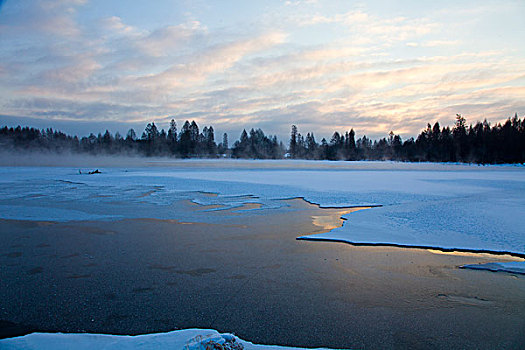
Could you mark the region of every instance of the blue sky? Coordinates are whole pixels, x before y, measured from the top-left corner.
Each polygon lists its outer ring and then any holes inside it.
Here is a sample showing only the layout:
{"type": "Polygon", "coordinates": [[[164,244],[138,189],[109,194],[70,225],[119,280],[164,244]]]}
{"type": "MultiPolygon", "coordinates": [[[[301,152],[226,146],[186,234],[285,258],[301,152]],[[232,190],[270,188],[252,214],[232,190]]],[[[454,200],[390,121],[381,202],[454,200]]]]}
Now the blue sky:
{"type": "Polygon", "coordinates": [[[313,130],[318,138],[329,137],[334,130],[343,131],[354,128],[358,135],[384,137],[391,129],[405,138],[416,135],[429,122],[452,124],[456,113],[461,113],[472,123],[486,118],[495,123],[515,114],[525,114],[525,1],[334,1],[313,0],[267,1],[188,1],[158,0],[153,2],[82,0],[6,0],[0,8],[0,124],[51,127],[82,135],[108,129],[125,133],[131,126],[140,132],[150,120],[165,128],[173,116],[181,126],[185,119],[195,119],[201,126],[213,124],[217,133],[228,132],[231,139],[237,138],[243,128],[259,127],[286,140],[291,124],[297,124],[302,134],[313,130]]]}

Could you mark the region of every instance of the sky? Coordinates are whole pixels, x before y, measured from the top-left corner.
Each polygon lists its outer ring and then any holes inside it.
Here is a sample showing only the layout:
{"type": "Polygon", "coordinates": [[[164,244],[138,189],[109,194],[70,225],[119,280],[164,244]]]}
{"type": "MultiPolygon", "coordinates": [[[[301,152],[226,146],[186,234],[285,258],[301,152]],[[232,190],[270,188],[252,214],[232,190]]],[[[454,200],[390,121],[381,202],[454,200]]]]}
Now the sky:
{"type": "Polygon", "coordinates": [[[66,132],[82,136],[108,130],[125,134],[131,126],[140,134],[147,123],[154,121],[161,128],[166,128],[173,117],[181,127],[185,119],[194,120],[201,126],[213,125],[217,135],[227,132],[233,141],[244,128],[259,128],[286,141],[292,124],[297,125],[301,133],[314,132],[318,139],[353,128],[358,136],[384,137],[391,131],[405,138],[417,135],[429,123],[439,121],[441,125],[453,125],[456,113],[461,113],[470,124],[485,119],[495,123],[525,111],[525,0],[430,1],[386,0],[364,1],[293,0],[245,1],[162,0],[150,1],[102,0],[0,0],[0,124],[58,128],[66,132]]]}

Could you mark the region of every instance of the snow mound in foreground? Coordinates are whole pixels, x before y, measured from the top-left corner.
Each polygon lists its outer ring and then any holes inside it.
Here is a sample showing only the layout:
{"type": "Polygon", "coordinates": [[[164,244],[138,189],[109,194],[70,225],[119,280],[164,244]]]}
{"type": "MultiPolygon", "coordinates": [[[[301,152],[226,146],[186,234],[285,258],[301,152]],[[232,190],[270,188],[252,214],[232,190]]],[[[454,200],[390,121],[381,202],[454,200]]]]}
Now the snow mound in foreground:
{"type": "Polygon", "coordinates": [[[97,334],[74,334],[52,333],[34,333],[20,337],[0,339],[0,349],[31,350],[35,349],[44,350],[51,349],[55,350],[68,349],[86,350],[97,349],[134,349],[148,350],[153,349],[209,350],[219,349],[224,350],[249,350],[253,349],[262,350],[266,349],[271,350],[300,349],[270,345],[258,345],[240,339],[231,334],[225,333],[221,334],[215,330],[197,329],[188,329],[162,333],[132,336],[124,336],[97,334]]]}
{"type": "Polygon", "coordinates": [[[461,268],[464,268],[480,270],[486,270],[496,272],[501,271],[520,274],[525,274],[525,262],[504,262],[499,263],[495,263],[475,264],[469,264],[461,266],[461,268]]]}

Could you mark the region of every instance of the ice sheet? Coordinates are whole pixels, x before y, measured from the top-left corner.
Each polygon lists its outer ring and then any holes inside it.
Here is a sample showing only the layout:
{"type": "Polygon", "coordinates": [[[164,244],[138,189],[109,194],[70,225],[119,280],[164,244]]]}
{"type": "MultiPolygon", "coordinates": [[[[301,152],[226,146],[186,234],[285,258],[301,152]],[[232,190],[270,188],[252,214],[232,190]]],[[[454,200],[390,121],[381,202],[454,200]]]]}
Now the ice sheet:
{"type": "Polygon", "coordinates": [[[190,214],[173,213],[170,204],[177,200],[186,199],[202,205],[221,206],[221,209],[236,208],[245,203],[260,203],[263,209],[287,205],[278,199],[300,197],[326,207],[382,205],[379,207],[347,214],[344,226],[327,233],[307,237],[311,239],[330,239],[356,243],[383,244],[489,251],[498,251],[525,254],[525,170],[522,166],[471,166],[447,164],[411,164],[387,162],[316,162],[294,161],[262,162],[258,161],[219,161],[209,161],[168,163],[144,168],[107,168],[97,175],[80,175],[77,168],[0,168],[0,217],[59,221],[74,220],[148,217],[203,222],[211,219],[200,211],[190,214]]]}
{"type": "Polygon", "coordinates": [[[499,262],[497,263],[473,264],[469,264],[461,266],[463,268],[473,269],[480,270],[486,270],[495,272],[500,271],[508,272],[512,273],[525,274],[525,264],[522,262],[499,262]]]}

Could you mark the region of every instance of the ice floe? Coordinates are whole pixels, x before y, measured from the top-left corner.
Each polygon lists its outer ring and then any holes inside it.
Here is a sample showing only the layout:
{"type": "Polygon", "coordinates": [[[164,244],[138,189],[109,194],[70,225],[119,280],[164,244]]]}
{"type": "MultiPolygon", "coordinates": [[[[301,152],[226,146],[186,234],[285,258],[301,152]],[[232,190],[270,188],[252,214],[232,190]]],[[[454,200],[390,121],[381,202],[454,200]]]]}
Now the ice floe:
{"type": "Polygon", "coordinates": [[[512,273],[525,274],[525,263],[521,262],[493,262],[495,263],[475,264],[468,264],[460,266],[464,268],[480,270],[486,270],[496,272],[501,271],[508,272],[512,273]]]}

